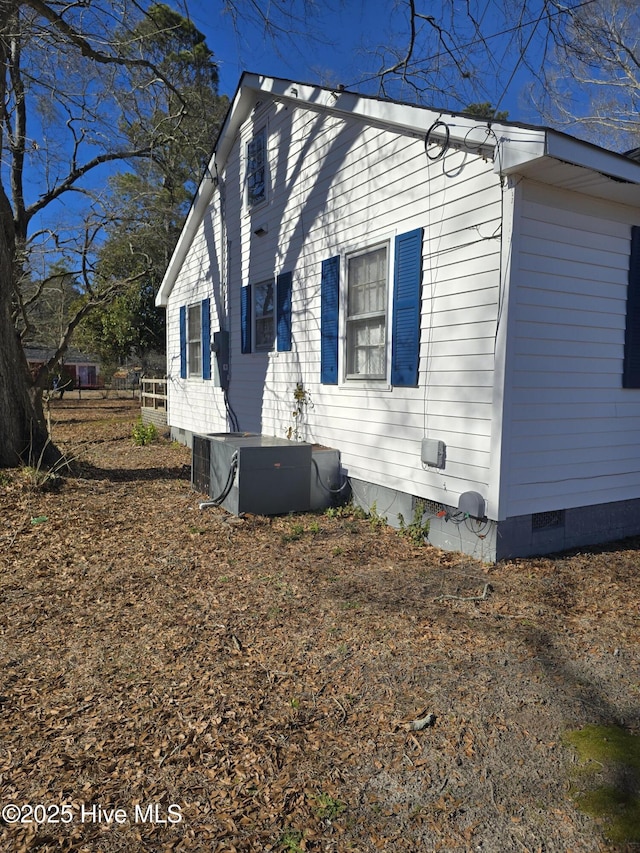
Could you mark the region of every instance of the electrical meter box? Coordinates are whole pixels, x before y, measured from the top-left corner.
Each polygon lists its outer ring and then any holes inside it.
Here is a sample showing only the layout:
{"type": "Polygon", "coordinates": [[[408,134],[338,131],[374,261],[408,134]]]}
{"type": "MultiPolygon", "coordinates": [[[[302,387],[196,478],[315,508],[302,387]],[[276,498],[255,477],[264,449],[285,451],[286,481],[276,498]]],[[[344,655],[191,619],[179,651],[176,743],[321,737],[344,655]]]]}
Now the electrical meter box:
{"type": "Polygon", "coordinates": [[[218,386],[226,390],[229,385],[229,362],[230,358],[229,351],[229,332],[222,330],[214,332],[210,350],[215,354],[215,366],[218,386]]]}
{"type": "Polygon", "coordinates": [[[309,511],[310,505],[312,445],[269,436],[243,433],[220,433],[193,437],[192,474],[193,487],[215,499],[225,492],[236,460],[235,474],[231,488],[220,505],[235,515],[246,513],[269,515],[309,511]]]}

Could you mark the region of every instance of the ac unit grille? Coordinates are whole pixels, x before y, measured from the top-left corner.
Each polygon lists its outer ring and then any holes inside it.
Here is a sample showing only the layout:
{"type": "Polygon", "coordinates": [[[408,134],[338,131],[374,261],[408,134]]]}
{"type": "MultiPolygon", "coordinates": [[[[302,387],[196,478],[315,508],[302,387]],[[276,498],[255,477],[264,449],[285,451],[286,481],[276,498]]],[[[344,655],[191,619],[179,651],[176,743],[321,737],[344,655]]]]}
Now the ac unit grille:
{"type": "Polygon", "coordinates": [[[192,448],[192,488],[200,493],[210,495],[210,442],[208,438],[194,434],[192,448]]]}

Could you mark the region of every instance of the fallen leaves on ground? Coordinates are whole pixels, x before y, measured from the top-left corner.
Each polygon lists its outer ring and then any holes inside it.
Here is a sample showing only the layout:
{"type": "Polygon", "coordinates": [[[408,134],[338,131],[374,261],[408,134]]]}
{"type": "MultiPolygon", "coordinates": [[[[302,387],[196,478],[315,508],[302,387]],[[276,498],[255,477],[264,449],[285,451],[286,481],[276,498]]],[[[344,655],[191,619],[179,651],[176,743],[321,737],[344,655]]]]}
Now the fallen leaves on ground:
{"type": "Polygon", "coordinates": [[[601,827],[577,811],[569,797],[568,768],[575,758],[561,740],[564,730],[602,721],[638,728],[638,541],[593,552],[487,566],[462,555],[441,552],[352,515],[230,518],[222,509],[201,511],[189,484],[189,451],[166,440],[136,448],[130,436],[138,411],[132,400],[63,400],[52,409],[53,438],[74,460],[74,472],[48,487],[34,471],[0,472],[0,707],[0,805],[44,804],[50,811],[31,814],[32,822],[0,823],[3,851],[321,851],[608,850],[601,827]]]}

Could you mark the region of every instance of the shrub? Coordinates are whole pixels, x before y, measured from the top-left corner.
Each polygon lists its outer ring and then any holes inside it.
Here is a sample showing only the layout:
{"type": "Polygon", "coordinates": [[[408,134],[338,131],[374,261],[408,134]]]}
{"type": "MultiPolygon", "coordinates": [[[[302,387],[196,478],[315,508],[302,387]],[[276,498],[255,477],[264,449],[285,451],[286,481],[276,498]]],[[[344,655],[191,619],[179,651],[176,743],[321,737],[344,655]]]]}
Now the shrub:
{"type": "Polygon", "coordinates": [[[133,441],[135,445],[140,446],[146,445],[156,440],[158,436],[157,429],[153,423],[145,424],[143,423],[142,418],[139,418],[133,428],[132,435],[133,441]]]}

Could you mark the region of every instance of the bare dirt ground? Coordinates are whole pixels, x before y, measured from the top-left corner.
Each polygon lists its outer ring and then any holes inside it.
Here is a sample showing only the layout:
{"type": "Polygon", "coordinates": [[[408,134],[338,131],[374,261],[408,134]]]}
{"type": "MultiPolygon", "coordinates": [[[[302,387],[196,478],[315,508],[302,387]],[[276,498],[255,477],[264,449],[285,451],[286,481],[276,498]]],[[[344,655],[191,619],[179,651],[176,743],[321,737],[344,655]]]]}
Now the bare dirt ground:
{"type": "Polygon", "coordinates": [[[321,515],[235,519],[218,509],[201,512],[189,482],[189,453],[166,441],[136,448],[130,438],[137,411],[132,400],[63,400],[52,409],[53,439],[77,460],[74,475],[41,486],[34,471],[0,471],[0,805],[17,804],[22,811],[2,813],[0,849],[4,851],[358,851],[602,851],[631,848],[608,842],[606,826],[579,812],[570,796],[577,756],[563,740],[565,731],[593,723],[618,724],[638,734],[640,723],[638,585],[639,541],[629,541],[595,552],[485,566],[466,557],[422,546],[365,518],[321,515]],[[435,724],[415,731],[409,723],[436,714],[435,724]],[[43,804],[48,811],[25,810],[24,804],[43,804]],[[460,600],[481,594],[489,582],[486,600],[460,600]]]}

